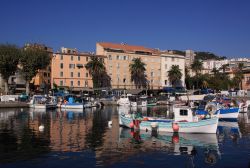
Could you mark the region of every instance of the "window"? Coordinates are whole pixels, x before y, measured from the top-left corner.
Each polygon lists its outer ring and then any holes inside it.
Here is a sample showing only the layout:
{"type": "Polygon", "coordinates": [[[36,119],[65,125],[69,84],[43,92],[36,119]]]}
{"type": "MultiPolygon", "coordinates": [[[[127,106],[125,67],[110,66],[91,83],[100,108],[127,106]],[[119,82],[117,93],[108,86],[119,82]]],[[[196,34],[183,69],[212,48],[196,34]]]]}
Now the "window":
{"type": "Polygon", "coordinates": [[[174,56],[173,58],[172,56],[172,62],[176,61],[175,60],[174,56]]]}
{"type": "Polygon", "coordinates": [[[63,63],[61,63],[60,66],[61,69],[63,69],[63,63]]]}
{"type": "Polygon", "coordinates": [[[165,80],[165,85],[167,85],[167,80],[165,80]]]}
{"type": "Polygon", "coordinates": [[[180,115],[183,116],[187,116],[188,115],[188,111],[184,109],[181,109],[180,111],[180,115]]]}
{"type": "Polygon", "coordinates": [[[71,61],[73,61],[74,57],[72,55],[71,57],[71,61]]]}
{"type": "Polygon", "coordinates": [[[63,77],[63,72],[60,72],[60,77],[63,77]]]}
{"type": "Polygon", "coordinates": [[[123,81],[123,83],[126,83],[126,78],[124,78],[123,81]]]}
{"type": "Polygon", "coordinates": [[[85,87],[88,87],[88,81],[85,81],[85,87]]]}
{"type": "Polygon", "coordinates": [[[86,73],[86,77],[88,77],[88,73],[86,73]]]}
{"type": "Polygon", "coordinates": [[[74,85],[73,81],[70,81],[70,86],[73,87],[74,85]]]}
{"type": "Polygon", "coordinates": [[[63,86],[63,81],[60,81],[60,86],[63,86]]]}
{"type": "Polygon", "coordinates": [[[155,76],[154,75],[154,72],[151,72],[151,77],[155,76]]]}
{"type": "Polygon", "coordinates": [[[78,86],[80,86],[80,81],[78,81],[78,86]]]}
{"type": "Polygon", "coordinates": [[[167,69],[168,65],[166,63],[165,65],[165,69],[167,69]]]}
{"type": "Polygon", "coordinates": [[[75,69],[75,64],[69,64],[69,69],[75,69]]]}
{"type": "Polygon", "coordinates": [[[71,71],[70,76],[73,77],[73,72],[72,73],[71,71]]]}
{"type": "Polygon", "coordinates": [[[117,55],[116,59],[119,60],[119,55],[117,55]]]}
{"type": "Polygon", "coordinates": [[[63,55],[62,56],[61,54],[60,59],[63,60],[63,55]]]}
{"type": "Polygon", "coordinates": [[[112,60],[112,56],[110,54],[108,58],[110,59],[108,60],[112,60]]]}
{"type": "Polygon", "coordinates": [[[88,57],[86,57],[86,61],[88,62],[88,57]]]}
{"type": "Polygon", "coordinates": [[[153,81],[155,80],[151,80],[151,83],[155,82],[153,81]]]}
{"type": "Polygon", "coordinates": [[[80,77],[80,72],[78,72],[78,77],[80,77]]]}
{"type": "Polygon", "coordinates": [[[78,56],[78,61],[80,61],[80,56],[78,56]]]}
{"type": "Polygon", "coordinates": [[[120,68],[120,64],[118,62],[117,67],[118,70],[120,68]]]}
{"type": "Polygon", "coordinates": [[[127,56],[123,56],[123,59],[126,60],[127,60],[127,56]]]}

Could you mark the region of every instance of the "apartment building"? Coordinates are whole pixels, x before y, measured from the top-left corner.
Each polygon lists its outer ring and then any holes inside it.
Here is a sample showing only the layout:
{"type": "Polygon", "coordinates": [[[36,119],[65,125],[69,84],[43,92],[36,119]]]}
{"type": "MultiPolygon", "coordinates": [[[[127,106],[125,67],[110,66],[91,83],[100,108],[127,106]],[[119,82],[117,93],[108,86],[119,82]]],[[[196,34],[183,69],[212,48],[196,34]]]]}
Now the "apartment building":
{"type": "Polygon", "coordinates": [[[157,49],[152,49],[141,46],[135,46],[124,44],[120,44],[101,42],[96,44],[96,55],[104,55],[107,57],[106,66],[108,75],[112,78],[111,84],[112,88],[120,88],[133,89],[136,87],[131,80],[131,74],[130,76],[129,66],[134,58],[140,58],[146,65],[146,73],[148,82],[148,86],[152,89],[161,89],[161,58],[160,53],[157,49]]]}
{"type": "Polygon", "coordinates": [[[51,66],[51,86],[53,86],[53,83],[60,87],[65,87],[69,88],[73,91],[77,91],[86,90],[93,87],[92,77],[90,75],[88,71],[85,67],[85,66],[91,59],[91,57],[100,57],[104,59],[105,61],[105,56],[90,54],[92,53],[82,53],[77,51],[77,49],[73,49],[61,47],[61,52],[57,52],[53,54],[53,56],[51,66]]]}
{"type": "Polygon", "coordinates": [[[185,86],[185,56],[181,55],[174,54],[173,52],[169,51],[162,51],[161,54],[161,86],[172,86],[171,81],[169,81],[168,76],[168,72],[172,67],[172,65],[178,65],[180,70],[181,70],[182,76],[182,77],[179,83],[177,84],[180,86],[185,86]]]}
{"type": "Polygon", "coordinates": [[[134,58],[140,58],[146,65],[146,74],[148,82],[149,89],[160,89],[166,86],[172,86],[170,81],[168,79],[168,71],[171,69],[172,65],[178,65],[181,70],[182,74],[182,78],[178,86],[184,86],[185,76],[185,56],[174,54],[173,52],[165,51],[161,51],[158,49],[147,48],[142,46],[138,46],[123,44],[118,44],[102,42],[96,44],[96,53],[99,55],[103,55],[107,56],[107,63],[106,61],[107,72],[110,76],[112,80],[111,84],[113,88],[119,88],[134,89],[135,87],[131,81],[131,77],[129,69],[129,66],[134,58]]]}

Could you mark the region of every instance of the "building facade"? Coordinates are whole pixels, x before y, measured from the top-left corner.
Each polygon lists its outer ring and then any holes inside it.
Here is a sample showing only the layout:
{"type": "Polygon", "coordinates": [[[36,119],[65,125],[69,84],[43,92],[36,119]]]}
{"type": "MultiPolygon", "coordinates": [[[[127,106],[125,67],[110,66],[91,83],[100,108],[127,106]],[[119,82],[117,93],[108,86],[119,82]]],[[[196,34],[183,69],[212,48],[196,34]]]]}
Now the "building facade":
{"type": "Polygon", "coordinates": [[[123,44],[105,43],[96,43],[96,51],[97,55],[103,55],[107,56],[107,60],[106,64],[107,70],[108,75],[110,76],[112,80],[111,82],[112,88],[119,88],[134,89],[135,87],[134,83],[131,80],[131,76],[129,66],[134,58],[141,58],[142,62],[146,64],[145,69],[146,67],[146,73],[148,84],[148,89],[161,89],[166,86],[172,86],[170,81],[168,79],[168,71],[171,69],[172,65],[178,65],[182,73],[182,77],[179,85],[184,87],[185,75],[185,57],[181,55],[177,55],[172,52],[164,51],[160,51],[159,49],[155,49],[147,48],[142,46],[138,46],[123,44]]]}
{"type": "Polygon", "coordinates": [[[93,87],[92,77],[90,75],[88,71],[85,67],[85,66],[91,59],[91,57],[100,57],[104,59],[105,61],[106,56],[100,56],[88,53],[81,53],[79,52],[75,49],[66,48],[62,47],[61,52],[57,52],[53,54],[53,56],[51,64],[51,86],[52,88],[54,83],[55,84],[60,87],[65,87],[70,89],[73,91],[77,91],[86,90],[93,87]]]}
{"type": "Polygon", "coordinates": [[[107,58],[106,67],[108,75],[112,78],[111,84],[112,88],[118,88],[135,89],[135,86],[131,80],[130,69],[129,71],[129,66],[134,58],[141,58],[142,62],[146,63],[146,74],[148,82],[148,87],[152,89],[161,89],[161,58],[160,53],[158,50],[142,47],[144,46],[134,46],[125,44],[104,43],[96,43],[96,55],[105,55],[107,58]]]}
{"type": "Polygon", "coordinates": [[[181,70],[182,76],[181,80],[180,81],[178,84],[178,86],[185,86],[185,56],[173,54],[173,52],[165,51],[167,52],[161,52],[161,86],[163,87],[168,86],[172,86],[172,84],[170,80],[169,82],[168,75],[168,71],[170,70],[173,65],[178,65],[180,70],[181,70]]]}

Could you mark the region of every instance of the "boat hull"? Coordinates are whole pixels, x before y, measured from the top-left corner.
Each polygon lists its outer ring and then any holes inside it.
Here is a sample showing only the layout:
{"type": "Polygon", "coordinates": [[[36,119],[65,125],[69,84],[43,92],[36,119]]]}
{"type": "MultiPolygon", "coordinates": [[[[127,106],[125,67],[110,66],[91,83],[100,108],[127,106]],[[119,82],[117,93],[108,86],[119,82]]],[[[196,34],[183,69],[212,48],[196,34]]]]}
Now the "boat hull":
{"type": "MultiPolygon", "coordinates": [[[[178,132],[185,133],[216,133],[217,129],[218,121],[218,117],[214,117],[210,119],[201,120],[197,122],[173,122],[178,124],[179,128],[178,132]]],[[[152,125],[153,121],[158,127],[158,131],[161,132],[175,132],[172,127],[173,121],[163,122],[164,121],[154,122],[153,120],[151,121],[141,121],[139,128],[141,130],[146,130],[151,131],[153,130],[151,125],[152,125]]],[[[127,127],[130,127],[130,124],[133,120],[131,118],[127,117],[124,115],[120,115],[120,124],[127,127]]]]}
{"type": "Polygon", "coordinates": [[[84,105],[82,104],[63,104],[59,107],[62,109],[83,109],[84,107],[84,105]]]}
{"type": "Polygon", "coordinates": [[[220,109],[219,112],[220,110],[219,117],[221,119],[229,119],[227,120],[237,119],[239,114],[240,109],[238,108],[232,108],[228,109],[220,109]]]}

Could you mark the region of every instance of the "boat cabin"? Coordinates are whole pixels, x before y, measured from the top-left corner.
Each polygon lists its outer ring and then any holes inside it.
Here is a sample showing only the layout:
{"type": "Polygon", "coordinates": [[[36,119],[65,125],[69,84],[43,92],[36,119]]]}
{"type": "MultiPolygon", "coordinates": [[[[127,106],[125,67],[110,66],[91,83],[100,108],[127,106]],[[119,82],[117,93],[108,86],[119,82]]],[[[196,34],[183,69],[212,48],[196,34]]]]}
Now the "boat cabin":
{"type": "Polygon", "coordinates": [[[181,106],[179,107],[174,107],[173,112],[174,110],[174,121],[179,122],[181,121],[186,122],[192,122],[194,121],[193,112],[190,107],[186,106],[181,106]]]}

